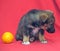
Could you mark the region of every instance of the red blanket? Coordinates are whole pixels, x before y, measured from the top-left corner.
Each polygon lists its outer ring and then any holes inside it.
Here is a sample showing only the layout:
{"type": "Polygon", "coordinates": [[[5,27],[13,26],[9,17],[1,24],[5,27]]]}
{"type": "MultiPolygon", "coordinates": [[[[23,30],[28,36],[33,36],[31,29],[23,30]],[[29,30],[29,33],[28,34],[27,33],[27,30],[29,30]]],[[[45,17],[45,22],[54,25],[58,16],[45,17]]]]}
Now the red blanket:
{"type": "Polygon", "coordinates": [[[0,0],[0,51],[60,51],[60,0],[0,0]],[[45,35],[48,41],[48,43],[46,44],[40,44],[40,42],[35,42],[30,45],[26,46],[21,45],[21,43],[19,42],[14,41],[14,43],[10,44],[3,44],[1,40],[1,36],[4,32],[8,31],[13,33],[15,35],[19,21],[22,15],[23,15],[28,11],[31,9],[35,9],[48,10],[52,10],[54,14],[55,18],[55,26],[56,32],[52,34],[50,34],[46,33],[45,35]]]}

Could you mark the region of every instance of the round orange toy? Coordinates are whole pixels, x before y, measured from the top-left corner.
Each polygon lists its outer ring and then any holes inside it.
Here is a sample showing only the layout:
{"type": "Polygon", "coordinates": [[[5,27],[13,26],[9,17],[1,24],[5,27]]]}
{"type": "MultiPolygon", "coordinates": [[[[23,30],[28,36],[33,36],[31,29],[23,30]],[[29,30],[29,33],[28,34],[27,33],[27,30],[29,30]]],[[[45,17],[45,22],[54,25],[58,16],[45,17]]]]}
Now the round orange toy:
{"type": "Polygon", "coordinates": [[[2,37],[2,41],[5,43],[9,43],[13,42],[14,38],[13,34],[10,32],[7,32],[3,33],[2,37]]]}

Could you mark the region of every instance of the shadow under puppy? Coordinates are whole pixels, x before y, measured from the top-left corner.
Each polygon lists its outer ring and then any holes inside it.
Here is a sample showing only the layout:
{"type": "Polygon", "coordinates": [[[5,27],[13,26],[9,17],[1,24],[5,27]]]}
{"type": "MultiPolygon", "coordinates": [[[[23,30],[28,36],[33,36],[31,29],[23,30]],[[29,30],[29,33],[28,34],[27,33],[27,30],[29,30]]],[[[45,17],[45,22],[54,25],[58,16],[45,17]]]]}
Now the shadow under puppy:
{"type": "Polygon", "coordinates": [[[54,16],[52,12],[48,10],[41,10],[33,9],[29,11],[23,16],[22,17],[19,23],[18,28],[16,34],[16,40],[19,41],[17,40],[22,40],[23,41],[22,44],[30,44],[30,42],[32,42],[36,40],[40,40],[41,43],[47,43],[47,41],[44,37],[44,33],[45,29],[48,33],[54,33],[55,31],[54,25],[55,21],[54,16]]]}

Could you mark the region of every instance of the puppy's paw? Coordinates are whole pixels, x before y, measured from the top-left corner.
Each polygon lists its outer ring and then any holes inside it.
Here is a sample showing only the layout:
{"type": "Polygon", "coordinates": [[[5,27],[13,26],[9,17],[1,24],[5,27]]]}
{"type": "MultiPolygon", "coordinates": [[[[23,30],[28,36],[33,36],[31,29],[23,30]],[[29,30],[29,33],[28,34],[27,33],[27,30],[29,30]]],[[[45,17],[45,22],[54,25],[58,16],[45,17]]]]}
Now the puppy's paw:
{"type": "Polygon", "coordinates": [[[33,37],[31,39],[30,37],[30,42],[32,42],[36,39],[33,37]]]}
{"type": "Polygon", "coordinates": [[[47,40],[43,40],[40,42],[44,44],[48,43],[47,40]]]}
{"type": "Polygon", "coordinates": [[[22,44],[27,45],[31,44],[29,43],[31,42],[22,42],[22,44]]]}

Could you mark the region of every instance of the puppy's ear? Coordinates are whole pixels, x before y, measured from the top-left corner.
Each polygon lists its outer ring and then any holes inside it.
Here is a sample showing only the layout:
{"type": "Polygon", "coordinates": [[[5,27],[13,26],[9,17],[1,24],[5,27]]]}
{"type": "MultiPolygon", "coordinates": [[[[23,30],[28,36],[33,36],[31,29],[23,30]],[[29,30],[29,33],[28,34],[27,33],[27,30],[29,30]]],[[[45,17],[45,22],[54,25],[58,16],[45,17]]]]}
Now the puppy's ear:
{"type": "Polygon", "coordinates": [[[53,11],[49,10],[45,10],[46,12],[50,12],[50,13],[54,14],[53,11]]]}
{"type": "Polygon", "coordinates": [[[48,14],[44,13],[43,12],[40,16],[40,19],[43,20],[44,23],[47,19],[48,17],[48,14]]]}

